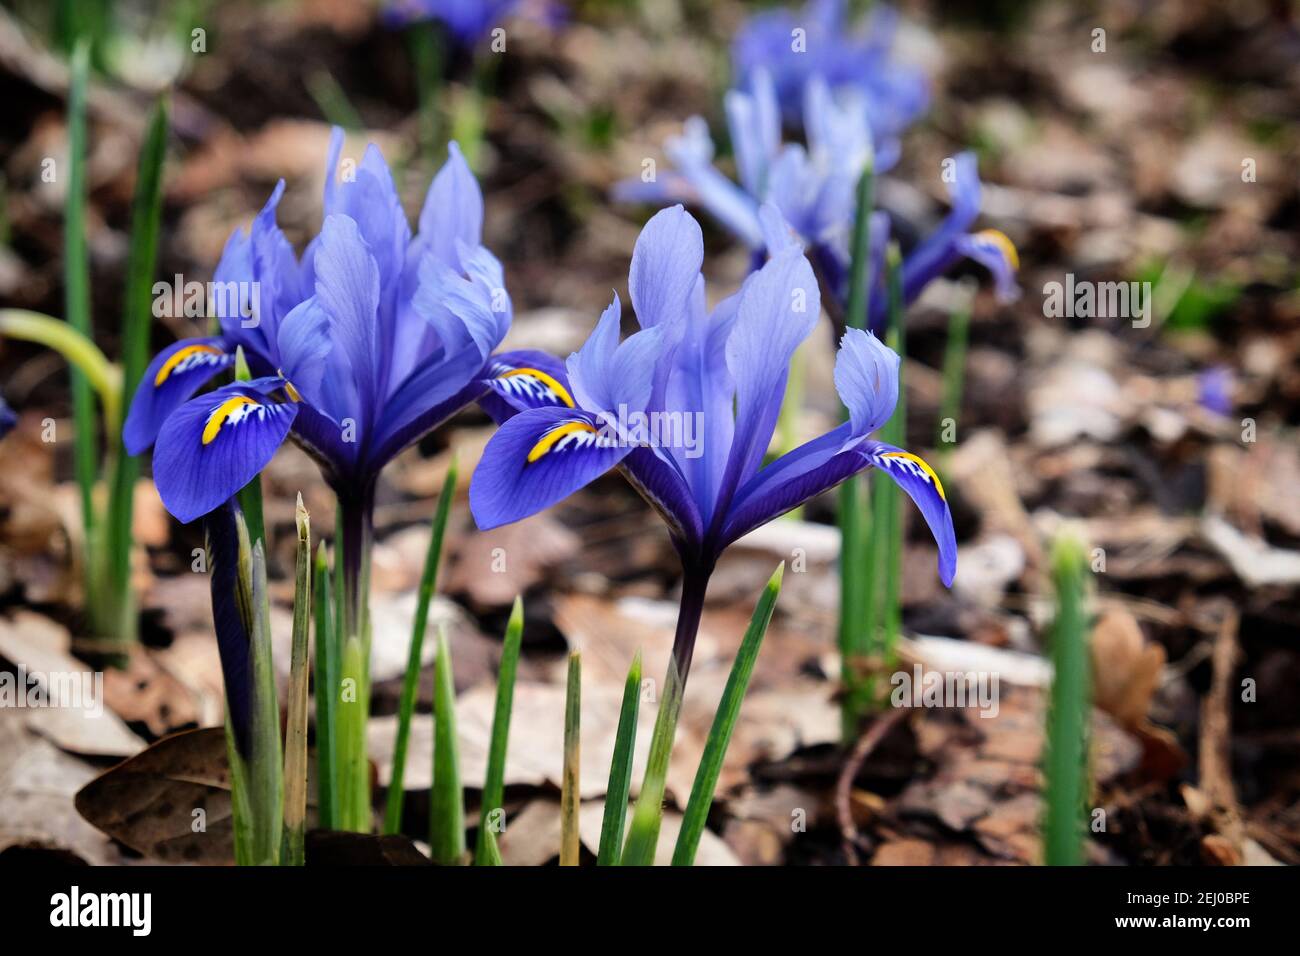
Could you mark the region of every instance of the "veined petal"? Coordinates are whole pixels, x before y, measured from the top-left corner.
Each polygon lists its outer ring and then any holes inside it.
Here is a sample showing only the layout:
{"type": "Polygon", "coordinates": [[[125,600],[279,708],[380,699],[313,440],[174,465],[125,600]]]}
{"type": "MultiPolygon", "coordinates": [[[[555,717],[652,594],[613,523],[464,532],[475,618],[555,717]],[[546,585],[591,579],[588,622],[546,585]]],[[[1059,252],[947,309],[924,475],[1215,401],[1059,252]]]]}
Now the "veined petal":
{"type": "Polygon", "coordinates": [[[885,424],[893,413],[899,393],[898,373],[900,356],[870,333],[860,329],[848,328],[842,338],[834,369],[834,382],[840,398],[849,411],[853,438],[864,438],[885,424]]]}
{"type": "Polygon", "coordinates": [[[453,141],[448,146],[448,158],[431,183],[419,219],[419,237],[441,262],[453,268],[459,264],[456,252],[458,241],[472,248],[480,245],[483,219],[483,200],[479,184],[469,168],[457,143],[453,141]]]}
{"type": "Polygon", "coordinates": [[[919,457],[896,447],[877,442],[872,442],[858,452],[865,460],[886,474],[908,494],[921,512],[939,548],[938,566],[940,577],[946,587],[950,587],[956,572],[957,558],[955,535],[950,509],[939,477],[929,465],[919,457]]]}
{"type": "Polygon", "coordinates": [[[817,283],[806,257],[795,247],[789,247],[748,278],[741,291],[735,325],[726,344],[726,363],[736,383],[736,414],[735,431],[717,503],[722,510],[729,507],[734,492],[756,472],[769,445],[785,391],[791,357],[815,326],[820,313],[820,297],[817,283]]]}
{"type": "Polygon", "coordinates": [[[642,329],[661,325],[677,326],[685,321],[690,297],[703,261],[703,236],[698,223],[679,205],[659,212],[651,218],[641,232],[635,245],[629,273],[629,289],[637,319],[642,329]]]}
{"type": "Polygon", "coordinates": [[[134,395],[123,429],[123,442],[128,453],[137,456],[153,444],[165,420],[203,385],[234,362],[234,355],[221,338],[196,338],[181,340],[162,350],[147,367],[134,395]]]}
{"type": "Polygon", "coordinates": [[[564,362],[548,354],[534,350],[518,350],[497,355],[490,359],[485,370],[486,383],[492,392],[479,400],[484,409],[498,424],[514,416],[517,412],[539,407],[556,406],[568,408],[576,407],[564,362]]]}
{"type": "Polygon", "coordinates": [[[356,222],[346,215],[332,214],[325,218],[315,259],[316,299],[329,318],[334,342],[347,356],[355,378],[361,414],[368,421],[379,383],[376,331],[380,292],[380,271],[360,233],[356,222]]]}
{"type": "Polygon", "coordinates": [[[278,370],[290,384],[290,398],[301,397],[321,408],[328,407],[321,393],[321,389],[331,348],[328,317],[316,298],[312,297],[302,302],[288,313],[280,323],[277,340],[277,349],[280,365],[278,370]]]}
{"type": "Polygon", "coordinates": [[[276,377],[232,384],[185,403],[165,421],[159,433],[154,454],[154,480],[163,503],[178,520],[187,523],[215,509],[242,488],[267,464],[287,435],[297,414],[297,403],[280,403],[269,396],[283,383],[276,377]]]}
{"type": "Polygon", "coordinates": [[[562,500],[620,463],[634,449],[600,426],[590,415],[567,408],[547,407],[523,411],[502,425],[489,441],[472,479],[469,495],[471,510],[480,529],[486,530],[530,516],[562,500]]]}
{"type": "Polygon", "coordinates": [[[437,426],[461,408],[474,402],[486,389],[481,380],[482,360],[473,342],[463,345],[460,350],[416,370],[394,391],[383,408],[376,435],[369,441],[366,457],[368,467],[376,471],[401,450],[437,426]],[[459,403],[450,408],[447,403],[453,399],[459,403]]]}
{"type": "Polygon", "coordinates": [[[661,328],[644,329],[620,343],[621,304],[616,293],[614,299],[601,316],[595,329],[579,351],[569,356],[566,365],[573,398],[579,406],[591,412],[618,416],[621,408],[631,412],[643,411],[649,401],[663,332],[661,328]]]}
{"type": "Polygon", "coordinates": [[[645,447],[634,448],[622,464],[623,472],[631,484],[665,521],[679,546],[694,550],[699,547],[704,533],[703,520],[686,480],[674,464],[656,449],[645,447]]]}

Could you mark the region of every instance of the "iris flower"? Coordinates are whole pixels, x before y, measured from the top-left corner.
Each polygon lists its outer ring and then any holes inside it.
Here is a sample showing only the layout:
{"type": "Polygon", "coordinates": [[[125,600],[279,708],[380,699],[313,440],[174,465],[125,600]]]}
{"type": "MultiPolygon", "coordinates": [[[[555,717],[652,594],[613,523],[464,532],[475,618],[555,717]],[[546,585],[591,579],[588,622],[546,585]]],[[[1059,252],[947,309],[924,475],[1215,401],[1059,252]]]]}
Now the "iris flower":
{"type": "Polygon", "coordinates": [[[877,143],[895,142],[907,126],[923,113],[929,101],[928,83],[922,71],[897,60],[892,51],[899,16],[891,9],[878,5],[860,25],[850,24],[845,0],[810,0],[801,11],[780,8],[755,14],[739,29],[732,46],[738,86],[749,87],[758,71],[766,71],[772,78],[783,116],[792,125],[797,124],[807,82],[818,77],[838,96],[850,94],[857,103],[877,143]]]}
{"type": "MultiPolygon", "coordinates": [[[[856,216],[856,187],[873,154],[872,137],[861,111],[834,99],[822,78],[812,77],[804,91],[806,145],[782,143],[774,85],[762,69],[752,75],[751,92],[729,91],[725,104],[740,183],[732,182],[712,164],[714,148],[704,119],[690,118],[681,137],[670,140],[664,148],[674,168],[658,171],[655,181],[627,180],[615,186],[616,199],[655,203],[683,202],[699,205],[750,248],[754,265],[762,263],[768,240],[758,211],[770,201],[806,244],[828,296],[826,304],[841,331],[848,296],[851,238],[856,216]]],[[[903,304],[914,302],[929,283],[966,257],[992,271],[998,297],[1006,302],[1019,295],[1015,277],[1019,262],[1013,243],[999,230],[970,231],[980,212],[982,190],[974,153],[959,153],[945,169],[953,206],[946,218],[903,257],[903,304]]],[[[883,261],[891,229],[890,217],[882,211],[872,211],[870,229],[869,328],[883,333],[887,314],[883,261]]],[[[876,151],[873,170],[897,156],[876,151]]]]}
{"type": "MultiPolygon", "coordinates": [[[[178,520],[189,522],[218,508],[259,473],[288,436],[314,456],[338,498],[343,530],[343,564],[348,632],[355,634],[364,605],[363,570],[370,543],[374,488],[380,469],[398,453],[488,391],[487,376],[510,374],[527,352],[489,357],[510,326],[512,310],[499,262],[480,242],[483,208],[479,187],[456,147],[428,190],[416,235],[411,234],[387,165],[372,144],[359,164],[336,180],[344,136],[336,129],[329,148],[323,227],[299,260],[275,223],[275,213],[284,185],[280,183],[246,235],[236,230],[215,273],[214,288],[228,290],[218,307],[221,335],[180,341],[163,350],[148,367],[131,406],[123,434],[128,451],[135,455],[154,443],[154,480],[165,506],[178,520]],[[233,364],[236,347],[242,347],[254,377],[190,398],[199,387],[233,364]]],[[[522,374],[514,387],[526,389],[531,379],[522,374]]]]}
{"type": "Polygon", "coordinates": [[[17,423],[18,419],[16,414],[0,396],[0,439],[6,435],[14,428],[17,423]]]}
{"type": "Polygon", "coordinates": [[[559,18],[558,8],[552,3],[529,2],[529,0],[396,0],[385,8],[384,16],[389,23],[400,25],[426,20],[438,20],[445,24],[451,35],[463,46],[471,46],[487,35],[491,30],[502,25],[507,18],[521,12],[530,13],[550,23],[559,18]]]}
{"type": "Polygon", "coordinates": [[[938,476],[920,457],[869,437],[891,416],[898,397],[898,356],[865,330],[848,330],[841,341],[833,378],[850,420],[825,434],[764,465],[785,390],[791,356],[818,322],[820,297],[813,269],[773,206],[761,211],[774,242],[770,260],[747,278],[740,291],[706,311],[701,227],[680,205],[657,213],[641,232],[632,259],[628,286],[640,330],[620,343],[621,305],[616,295],[585,344],[562,365],[552,363],[553,403],[517,402],[498,379],[497,392],[518,410],[490,440],[471,482],[470,505],[480,529],[488,529],[516,521],[552,505],[616,466],[664,518],[685,572],[673,661],[685,682],[708,581],[718,558],[733,541],[865,468],[877,467],[902,487],[919,507],[939,545],[939,575],[947,586],[956,572],[956,547],[950,512],[938,476]]]}
{"type": "Polygon", "coordinates": [[[873,155],[873,139],[854,96],[845,102],[835,100],[822,77],[812,77],[804,91],[807,145],[782,142],[780,117],[771,76],[761,69],[754,72],[747,90],[733,89],[726,94],[724,104],[740,182],[735,184],[713,165],[715,149],[706,121],[697,115],[687,120],[682,135],[668,140],[663,150],[674,167],[658,172],[652,183],[633,178],[615,185],[615,197],[628,202],[680,202],[700,205],[758,254],[765,246],[758,211],[764,202],[773,202],[788,222],[810,243],[827,241],[846,233],[854,209],[854,192],[860,174],[870,160],[878,170],[892,165],[898,157],[897,141],[873,155]]]}

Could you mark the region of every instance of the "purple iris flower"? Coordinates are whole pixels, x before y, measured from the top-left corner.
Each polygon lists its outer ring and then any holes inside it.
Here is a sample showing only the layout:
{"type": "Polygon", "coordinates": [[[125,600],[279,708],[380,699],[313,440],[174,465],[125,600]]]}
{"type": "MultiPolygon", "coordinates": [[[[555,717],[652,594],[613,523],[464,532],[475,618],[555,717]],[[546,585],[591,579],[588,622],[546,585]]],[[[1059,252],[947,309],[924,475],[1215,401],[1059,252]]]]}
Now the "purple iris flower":
{"type": "MultiPolygon", "coordinates": [[[[136,455],[154,443],[154,479],[166,508],[181,521],[189,522],[215,509],[257,475],[290,434],[317,459],[328,482],[344,502],[368,503],[378,473],[389,459],[488,390],[482,380],[489,355],[509,328],[512,312],[499,261],[480,243],[483,207],[479,187],[456,147],[428,190],[416,236],[411,234],[386,163],[372,144],[358,165],[336,181],[344,135],[336,129],[330,144],[322,229],[299,260],[274,220],[284,183],[279,184],[247,234],[232,234],[214,276],[213,297],[221,328],[220,336],[182,340],[163,350],[148,367],[132,403],[124,429],[126,449],[136,455]],[[198,388],[232,364],[236,347],[242,347],[255,378],[191,398],[198,388]]],[[[510,364],[511,356],[497,356],[493,368],[510,364]]]]}
{"type": "Polygon", "coordinates": [[[870,160],[878,170],[897,161],[897,143],[887,153],[873,152],[873,140],[862,113],[853,102],[836,101],[821,77],[811,78],[804,91],[807,145],[782,142],[779,112],[772,80],[765,70],[753,74],[748,91],[732,90],[726,94],[724,105],[740,183],[734,183],[713,165],[715,149],[706,121],[697,115],[687,120],[682,135],[668,140],[663,148],[673,167],[656,173],[653,182],[631,179],[616,184],[615,197],[623,201],[661,203],[681,202],[700,205],[753,250],[760,253],[766,246],[758,213],[763,202],[773,202],[790,225],[810,243],[847,239],[858,178],[870,160]]]}
{"type": "Polygon", "coordinates": [[[400,25],[427,20],[438,20],[444,23],[457,42],[465,46],[473,45],[511,16],[528,11],[530,7],[537,8],[540,19],[550,23],[559,19],[561,10],[552,3],[538,3],[527,0],[395,0],[384,9],[384,17],[389,24],[400,25]]]}
{"type": "MultiPolygon", "coordinates": [[[[683,202],[701,206],[750,248],[755,265],[761,264],[770,241],[759,213],[763,203],[772,203],[807,246],[826,289],[828,309],[843,331],[842,315],[848,296],[851,238],[856,215],[856,185],[873,156],[873,140],[861,110],[837,100],[820,77],[813,77],[804,89],[806,146],[782,142],[774,87],[764,70],[757,70],[749,93],[733,90],[727,94],[726,109],[740,183],[732,182],[712,164],[714,146],[703,118],[691,117],[682,135],[669,141],[664,148],[674,167],[657,172],[653,182],[631,179],[615,185],[615,197],[624,201],[659,203],[683,202]]],[[[961,153],[949,165],[952,208],[948,216],[903,259],[904,304],[913,302],[930,282],[965,257],[978,262],[992,272],[998,297],[1006,301],[1019,295],[1015,279],[1019,259],[1011,241],[997,229],[969,232],[980,211],[982,190],[973,153],[961,153]]],[[[883,263],[891,226],[888,214],[873,210],[870,228],[871,285],[868,290],[871,329],[883,332],[888,308],[883,263]]],[[[873,170],[897,157],[875,151],[873,170]]]]}
{"type": "Polygon", "coordinates": [[[899,61],[892,52],[898,20],[896,12],[885,6],[876,6],[861,25],[851,24],[844,0],[810,0],[801,11],[781,8],[756,14],[740,28],[733,43],[732,52],[739,86],[750,86],[757,71],[766,71],[772,78],[783,115],[790,124],[797,124],[807,82],[816,76],[838,95],[852,91],[877,143],[895,142],[908,125],[923,113],[929,102],[928,80],[920,70],[899,61]]]}
{"type": "Polygon", "coordinates": [[[1221,365],[1216,365],[1205,370],[1197,377],[1198,403],[1205,409],[1215,414],[1225,417],[1233,413],[1233,393],[1235,382],[1231,368],[1221,365]]]}
{"type": "Polygon", "coordinates": [[[706,311],[701,227],[680,205],[657,213],[642,230],[631,261],[629,288],[640,331],[619,342],[621,306],[617,295],[582,348],[550,372],[557,401],[547,405],[511,401],[510,391],[498,385],[497,392],[518,410],[490,440],[470,485],[470,506],[480,528],[488,529],[524,518],[557,502],[617,466],[666,521],[685,572],[674,659],[684,681],[709,577],[723,549],[740,537],[864,469],[875,466],[899,484],[918,505],[939,545],[939,577],[950,585],[956,569],[955,535],[939,477],[920,457],[869,438],[892,414],[898,394],[898,356],[865,330],[849,330],[843,338],[835,367],[835,385],[850,414],[848,422],[764,465],[783,399],[791,357],[818,322],[821,295],[811,266],[771,205],[762,210],[774,243],[768,263],[750,275],[738,292],[706,311]]]}
{"type": "Polygon", "coordinates": [[[1,396],[0,399],[0,438],[4,437],[16,426],[18,419],[17,415],[1,396]]]}

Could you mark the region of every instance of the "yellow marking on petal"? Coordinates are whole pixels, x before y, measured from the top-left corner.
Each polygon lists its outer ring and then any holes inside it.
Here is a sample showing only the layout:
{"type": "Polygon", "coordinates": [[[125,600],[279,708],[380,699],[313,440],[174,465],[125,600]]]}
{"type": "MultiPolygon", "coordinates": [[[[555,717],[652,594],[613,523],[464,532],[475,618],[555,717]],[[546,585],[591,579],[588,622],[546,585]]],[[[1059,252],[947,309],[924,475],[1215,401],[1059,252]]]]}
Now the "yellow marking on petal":
{"type": "Polygon", "coordinates": [[[993,244],[999,248],[1014,270],[1018,271],[1020,266],[1018,251],[1014,244],[1006,234],[999,230],[993,229],[984,229],[975,234],[977,238],[983,239],[993,244]]]}
{"type": "Polygon", "coordinates": [[[165,362],[156,375],[154,383],[155,388],[159,387],[166,381],[177,366],[192,355],[204,353],[218,355],[224,354],[222,349],[207,344],[197,344],[184,347],[178,350],[165,362]]]}
{"type": "Polygon", "coordinates": [[[587,422],[573,421],[557,427],[546,433],[533,447],[528,453],[527,462],[531,464],[535,462],[550,451],[555,444],[568,435],[580,432],[596,433],[596,429],[587,422]]]}
{"type": "Polygon", "coordinates": [[[284,381],[284,388],[287,395],[293,402],[298,403],[302,400],[301,395],[289,380],[285,379],[282,370],[277,370],[277,372],[284,381]]]}
{"type": "Polygon", "coordinates": [[[946,496],[940,479],[931,466],[918,456],[907,452],[883,452],[881,457],[905,459],[918,465],[934,483],[935,487],[941,498],[946,501],[946,496]]]}
{"type": "Polygon", "coordinates": [[[207,445],[215,439],[226,420],[239,408],[245,405],[251,405],[256,406],[260,404],[252,399],[241,395],[227,399],[212,412],[205,426],[202,437],[202,444],[207,445]]]}
{"type": "Polygon", "coordinates": [[[503,379],[523,375],[530,375],[536,378],[553,391],[562,401],[566,406],[571,408],[575,407],[575,403],[567,391],[555,378],[540,370],[531,368],[519,368],[507,372],[498,377],[503,379]]]}

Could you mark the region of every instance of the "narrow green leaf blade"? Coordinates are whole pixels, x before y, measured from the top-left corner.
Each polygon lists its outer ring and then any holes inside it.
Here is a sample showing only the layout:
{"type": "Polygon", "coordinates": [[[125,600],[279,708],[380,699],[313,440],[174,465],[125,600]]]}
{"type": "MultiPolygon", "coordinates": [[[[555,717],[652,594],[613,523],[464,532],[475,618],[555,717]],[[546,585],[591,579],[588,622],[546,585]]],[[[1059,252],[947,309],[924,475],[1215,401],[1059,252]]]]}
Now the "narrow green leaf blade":
{"type": "Polygon", "coordinates": [[[316,716],[318,798],[321,827],[327,829],[339,829],[336,727],[335,702],[339,684],[339,662],[331,615],[332,586],[325,542],[321,540],[315,560],[313,596],[314,602],[315,668],[314,677],[316,716]]]}
{"type": "Polygon", "coordinates": [[[435,669],[434,704],[435,725],[434,735],[433,776],[430,810],[430,842],[433,861],[440,865],[460,865],[466,851],[463,795],[459,770],[458,745],[455,714],[455,692],[451,656],[445,628],[440,628],[435,669]]]}
{"type": "MultiPolygon", "coordinates": [[[[162,206],[162,189],[167,127],[167,104],[162,98],[156,103],[141,150],[131,216],[131,235],[123,316],[120,408],[127,408],[147,365],[152,311],[152,281],[156,265],[162,206]]],[[[127,454],[122,444],[121,422],[112,420],[105,409],[110,436],[111,475],[105,548],[106,586],[99,599],[105,605],[111,635],[121,640],[134,640],[137,629],[134,593],[130,585],[134,488],[140,471],[138,459],[127,454]]]]}
{"type": "Polygon", "coordinates": [[[482,859],[476,859],[476,865],[485,866],[503,866],[503,861],[495,834],[490,829],[483,839],[483,849],[482,859]]]}
{"type": "Polygon", "coordinates": [[[770,578],[756,606],[727,680],[722,697],[710,730],[688,802],[672,861],[673,866],[689,866],[693,864],[700,838],[705,826],[724,759],[757,658],[780,592],[785,565],[783,561],[770,578]]]}
{"type": "MultiPolygon", "coordinates": [[[[89,50],[85,39],[77,43],[72,55],[67,124],[68,136],[68,162],[64,231],[65,319],[87,339],[92,339],[89,263],[85,223],[87,195],[86,173],[87,131],[86,111],[89,64],[89,50]]],[[[98,458],[98,432],[91,388],[84,374],[74,367],[71,373],[74,425],[74,471],[79,488],[87,548],[85,567],[90,578],[87,599],[93,601],[99,590],[92,577],[99,569],[94,543],[97,524],[93,498],[98,458]]]]}
{"type": "Polygon", "coordinates": [[[683,686],[675,660],[670,658],[669,667],[652,736],[645,774],[633,811],[621,862],[625,866],[646,866],[653,865],[662,818],[663,803],[667,773],[683,696],[683,686]]]}
{"type": "Polygon", "coordinates": [[[561,808],[561,844],[559,861],[561,866],[577,866],[579,862],[579,805],[581,682],[581,656],[577,651],[569,654],[566,693],[561,808]]]}
{"type": "Polygon", "coordinates": [[[1045,796],[1044,847],[1046,864],[1058,866],[1082,864],[1088,779],[1087,766],[1089,716],[1091,708],[1086,595],[1087,560],[1085,547],[1078,535],[1068,530],[1058,535],[1052,549],[1052,572],[1058,610],[1050,632],[1053,678],[1047,724],[1045,763],[1045,796]]]}
{"type": "Polygon", "coordinates": [[[638,649],[629,669],[622,701],[607,789],[597,861],[598,866],[618,865],[626,821],[639,709],[642,672],[642,655],[638,649]]]}
{"type": "Polygon", "coordinates": [[[295,591],[285,741],[284,774],[285,783],[283,864],[295,866],[303,865],[308,771],[307,743],[308,705],[308,649],[311,612],[312,558],[310,544],[310,519],[299,492],[295,511],[297,535],[295,591]]]}
{"type": "Polygon", "coordinates": [[[492,733],[490,743],[475,854],[477,863],[481,864],[485,862],[489,840],[495,844],[495,830],[503,824],[504,777],[515,682],[521,645],[524,620],[522,600],[517,596],[506,629],[499,672],[492,733]]]}
{"type": "Polygon", "coordinates": [[[391,835],[400,832],[404,797],[404,776],[409,740],[411,720],[417,695],[424,640],[430,604],[435,590],[445,532],[456,487],[458,470],[454,457],[446,474],[432,524],[430,543],[421,579],[406,669],[399,703],[397,728],[391,776],[385,808],[384,832],[391,835]]]}

